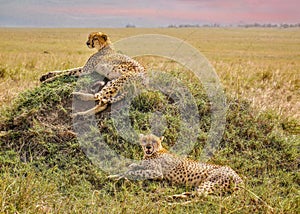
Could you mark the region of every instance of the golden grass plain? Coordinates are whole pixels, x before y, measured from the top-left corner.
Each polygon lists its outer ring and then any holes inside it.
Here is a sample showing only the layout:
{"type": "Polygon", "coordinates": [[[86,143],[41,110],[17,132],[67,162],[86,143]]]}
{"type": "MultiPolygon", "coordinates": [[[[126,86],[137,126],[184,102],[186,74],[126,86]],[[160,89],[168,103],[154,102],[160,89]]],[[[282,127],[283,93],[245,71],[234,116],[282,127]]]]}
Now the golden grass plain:
{"type": "MultiPolygon", "coordinates": [[[[281,116],[299,119],[300,115],[299,111],[300,107],[299,96],[300,74],[300,29],[295,29],[221,28],[127,28],[115,29],[111,28],[83,29],[52,29],[0,28],[0,100],[1,106],[7,106],[21,91],[39,85],[39,77],[48,71],[65,69],[82,66],[95,50],[88,49],[85,44],[88,34],[93,31],[99,31],[106,32],[111,38],[112,42],[134,35],[145,34],[160,34],[172,36],[181,39],[195,47],[211,62],[217,73],[226,92],[231,96],[249,100],[253,106],[259,110],[273,110],[281,116]]],[[[151,60],[141,59],[142,63],[151,68],[156,66],[151,60]]],[[[175,68],[166,64],[159,64],[160,69],[166,70],[175,68]]]]}
{"type": "MultiPolygon", "coordinates": [[[[0,213],[186,213],[296,213],[299,208],[299,137],[293,133],[298,130],[286,128],[290,117],[299,118],[299,57],[300,33],[299,29],[249,29],[227,28],[159,29],[21,29],[1,28],[0,33],[0,102],[3,107],[7,106],[0,116],[0,213]],[[223,134],[223,141],[220,148],[211,160],[213,163],[230,166],[242,176],[246,184],[246,188],[259,196],[259,200],[249,193],[243,191],[229,197],[218,197],[212,196],[192,199],[190,203],[168,203],[167,196],[188,191],[187,187],[171,185],[165,182],[141,181],[136,182],[108,181],[106,172],[100,169],[85,156],[77,139],[70,136],[73,132],[71,114],[71,95],[75,82],[74,78],[61,78],[51,83],[39,86],[39,77],[48,71],[65,69],[82,66],[94,51],[87,48],[85,44],[88,33],[98,30],[108,33],[114,42],[133,35],[153,33],[174,36],[187,42],[204,54],[215,68],[228,95],[236,99],[229,98],[226,129],[223,134]],[[251,108],[243,99],[249,100],[256,109],[251,108]]],[[[108,145],[126,156],[137,160],[141,159],[141,151],[124,140],[115,127],[114,119],[108,117],[100,121],[101,132],[106,136],[108,145]]],[[[146,94],[135,101],[130,115],[138,131],[149,124],[148,119],[149,106],[157,106],[161,103],[169,107],[173,107],[157,94],[152,93],[153,97],[146,94]]],[[[197,84],[192,83],[190,87],[198,102],[201,119],[199,126],[203,132],[189,155],[198,160],[204,142],[207,138],[206,130],[210,123],[208,103],[197,84]]],[[[153,57],[142,57],[137,59],[151,69],[158,69],[172,72],[187,83],[191,79],[183,68],[169,60],[153,57]]],[[[164,135],[171,144],[178,134],[177,126],[180,117],[173,108],[166,108],[165,115],[170,124],[164,135]]],[[[100,146],[99,151],[103,152],[100,146]]]]}

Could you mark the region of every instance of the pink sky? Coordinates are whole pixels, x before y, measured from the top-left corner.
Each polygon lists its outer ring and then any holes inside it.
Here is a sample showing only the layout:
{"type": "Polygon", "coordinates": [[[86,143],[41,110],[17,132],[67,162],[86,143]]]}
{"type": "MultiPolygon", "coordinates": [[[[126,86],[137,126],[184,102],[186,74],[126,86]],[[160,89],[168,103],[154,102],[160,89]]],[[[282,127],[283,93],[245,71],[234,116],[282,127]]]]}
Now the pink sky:
{"type": "Polygon", "coordinates": [[[300,1],[298,0],[230,0],[166,0],[162,1],[156,0],[126,0],[122,1],[112,0],[108,1],[94,0],[90,1],[74,0],[70,5],[70,1],[64,0],[35,1],[37,0],[17,1],[12,0],[10,1],[4,1],[0,9],[0,25],[11,25],[54,26],[89,27],[103,25],[103,27],[123,27],[127,24],[133,24],[139,27],[149,27],[166,26],[170,24],[204,24],[211,23],[228,24],[251,23],[300,23],[300,1]]]}

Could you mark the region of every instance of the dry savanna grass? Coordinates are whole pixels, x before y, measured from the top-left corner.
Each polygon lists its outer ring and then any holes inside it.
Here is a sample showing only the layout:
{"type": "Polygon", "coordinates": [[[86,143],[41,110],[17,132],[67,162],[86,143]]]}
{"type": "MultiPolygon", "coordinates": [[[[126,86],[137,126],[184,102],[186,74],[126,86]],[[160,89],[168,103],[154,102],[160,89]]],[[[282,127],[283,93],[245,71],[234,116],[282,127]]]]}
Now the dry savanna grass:
{"type": "MultiPolygon", "coordinates": [[[[299,100],[300,58],[300,29],[244,29],[224,28],[213,29],[209,28],[183,29],[58,29],[17,29],[1,28],[0,33],[0,88],[2,92],[0,96],[0,103],[6,105],[23,90],[39,85],[39,78],[41,74],[54,70],[59,70],[82,66],[94,50],[90,50],[86,47],[85,42],[89,32],[99,30],[109,34],[113,42],[131,36],[141,34],[166,34],[184,40],[196,48],[205,55],[214,67],[226,91],[231,95],[238,98],[249,99],[253,106],[260,110],[273,110],[280,115],[289,116],[298,119],[300,118],[299,110],[300,106],[299,100]]],[[[157,64],[148,58],[140,60],[147,66],[153,69],[157,67],[162,70],[175,69],[166,63],[157,64]]]]}
{"type": "Polygon", "coordinates": [[[300,204],[299,189],[299,106],[299,61],[300,29],[249,29],[219,28],[171,29],[0,29],[0,102],[2,106],[0,118],[0,213],[211,213],[298,213],[300,204]],[[114,164],[116,168],[124,164],[117,160],[108,160],[109,153],[102,145],[106,145],[118,154],[130,159],[139,160],[142,156],[141,148],[126,138],[133,133],[121,131],[131,125],[136,133],[145,133],[153,128],[162,129],[165,137],[163,144],[169,148],[173,146],[186,146],[179,139],[189,139],[194,131],[198,131],[188,154],[191,159],[202,160],[201,155],[210,137],[214,137],[216,132],[211,132],[213,108],[197,79],[182,66],[172,61],[158,57],[139,57],[138,60],[153,70],[160,70],[170,72],[160,83],[175,86],[170,94],[157,91],[144,91],[133,99],[128,112],[119,103],[94,117],[76,121],[71,118],[73,99],[71,93],[77,89],[88,90],[96,81],[97,73],[78,79],[71,77],[63,77],[46,84],[39,84],[39,77],[48,71],[65,69],[82,66],[94,50],[89,50],[85,45],[87,34],[96,30],[100,30],[109,34],[114,42],[132,35],[148,33],[165,34],[185,40],[204,54],[215,68],[226,91],[228,104],[225,128],[218,147],[209,160],[210,163],[230,166],[244,179],[246,189],[229,196],[217,196],[197,197],[185,200],[169,200],[168,196],[192,190],[189,187],[174,185],[164,181],[143,181],[109,180],[107,171],[98,166],[99,162],[114,164]],[[200,118],[195,125],[182,123],[182,105],[178,104],[176,98],[180,98],[189,107],[193,101],[200,118]],[[183,83],[195,100],[185,97],[186,90],[178,89],[174,76],[183,83]],[[104,158],[94,162],[83,151],[93,151],[104,158]],[[78,133],[75,127],[81,127],[78,133]]]}

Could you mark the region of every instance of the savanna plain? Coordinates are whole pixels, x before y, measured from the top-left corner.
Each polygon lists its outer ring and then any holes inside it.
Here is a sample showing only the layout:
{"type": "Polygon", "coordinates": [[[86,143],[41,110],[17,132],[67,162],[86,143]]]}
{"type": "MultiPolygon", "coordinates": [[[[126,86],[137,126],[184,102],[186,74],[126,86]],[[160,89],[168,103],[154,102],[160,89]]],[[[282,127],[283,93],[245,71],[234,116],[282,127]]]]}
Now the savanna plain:
{"type": "MultiPolygon", "coordinates": [[[[0,28],[0,35],[0,174],[0,213],[296,213],[300,213],[299,134],[300,104],[299,100],[300,70],[300,30],[296,28],[287,29],[241,28],[179,28],[61,29],[52,29],[0,28]],[[139,34],[161,34],[178,38],[199,50],[213,66],[226,94],[228,106],[225,129],[218,149],[209,160],[210,163],[229,165],[242,176],[249,191],[240,191],[230,196],[208,196],[184,200],[170,201],[168,196],[190,190],[183,186],[176,186],[166,182],[146,181],[107,180],[107,173],[92,163],[82,150],[74,132],[71,115],[72,109],[72,92],[76,86],[76,79],[72,77],[62,77],[50,83],[43,84],[39,83],[39,77],[49,71],[60,70],[83,66],[86,61],[95,50],[88,49],[85,44],[88,34],[94,31],[101,31],[107,33],[113,42],[139,34]]],[[[129,117],[132,125],[137,132],[146,132],[153,125],[149,119],[154,111],[162,112],[166,126],[164,133],[166,147],[170,147],[186,132],[180,132],[180,115],[176,105],[165,94],[155,91],[143,92],[131,102],[129,117]]],[[[185,84],[193,96],[200,116],[197,140],[187,157],[200,161],[201,152],[208,138],[211,121],[211,105],[200,83],[196,81],[192,73],[173,61],[159,57],[143,56],[136,59],[149,69],[164,71],[174,76],[185,84]]],[[[138,145],[128,142],[119,133],[109,110],[99,114],[97,128],[105,142],[119,154],[132,159],[142,159],[142,152],[138,145]]],[[[93,81],[91,77],[86,77],[85,81],[93,81]]],[[[95,140],[87,138],[93,146],[95,140]]]]}

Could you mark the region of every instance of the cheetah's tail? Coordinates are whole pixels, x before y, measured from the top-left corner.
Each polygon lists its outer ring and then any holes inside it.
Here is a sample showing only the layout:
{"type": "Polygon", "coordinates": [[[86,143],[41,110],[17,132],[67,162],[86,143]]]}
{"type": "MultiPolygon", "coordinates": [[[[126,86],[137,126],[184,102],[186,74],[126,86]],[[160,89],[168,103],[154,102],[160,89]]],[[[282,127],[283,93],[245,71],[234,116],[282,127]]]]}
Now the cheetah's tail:
{"type": "Polygon", "coordinates": [[[45,74],[40,77],[40,82],[45,83],[50,82],[54,80],[59,77],[64,76],[79,76],[83,71],[83,67],[77,67],[79,68],[67,69],[69,70],[56,71],[52,71],[45,74]]]}

